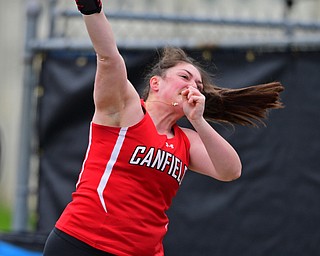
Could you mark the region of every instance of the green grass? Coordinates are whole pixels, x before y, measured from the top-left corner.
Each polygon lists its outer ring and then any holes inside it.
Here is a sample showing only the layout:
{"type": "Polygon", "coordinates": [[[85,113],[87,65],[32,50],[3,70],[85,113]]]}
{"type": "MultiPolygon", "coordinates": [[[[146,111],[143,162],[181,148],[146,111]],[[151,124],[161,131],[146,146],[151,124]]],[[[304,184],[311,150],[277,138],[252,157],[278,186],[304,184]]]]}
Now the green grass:
{"type": "MultiPolygon", "coordinates": [[[[12,230],[13,215],[12,210],[8,207],[4,206],[0,200],[0,233],[3,232],[8,232],[12,230]]],[[[34,213],[30,213],[27,224],[27,229],[30,230],[35,230],[37,221],[37,215],[34,213]]]]}
{"type": "Polygon", "coordinates": [[[0,203],[0,232],[10,231],[11,227],[12,218],[12,214],[11,210],[7,207],[6,207],[2,205],[4,204],[0,203]]]}

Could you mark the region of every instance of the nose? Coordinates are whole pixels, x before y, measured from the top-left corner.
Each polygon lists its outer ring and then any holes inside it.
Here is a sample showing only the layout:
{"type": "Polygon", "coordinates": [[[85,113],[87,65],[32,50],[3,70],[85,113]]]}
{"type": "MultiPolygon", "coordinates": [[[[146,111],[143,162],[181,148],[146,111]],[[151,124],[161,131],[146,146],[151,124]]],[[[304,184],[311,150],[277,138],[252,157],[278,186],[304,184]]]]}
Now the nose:
{"type": "Polygon", "coordinates": [[[199,85],[194,81],[193,81],[189,83],[188,87],[190,88],[191,87],[200,91],[201,90],[199,85]]]}
{"type": "Polygon", "coordinates": [[[188,87],[192,87],[197,89],[198,87],[196,82],[194,81],[190,81],[189,85],[188,86],[188,87]]]}

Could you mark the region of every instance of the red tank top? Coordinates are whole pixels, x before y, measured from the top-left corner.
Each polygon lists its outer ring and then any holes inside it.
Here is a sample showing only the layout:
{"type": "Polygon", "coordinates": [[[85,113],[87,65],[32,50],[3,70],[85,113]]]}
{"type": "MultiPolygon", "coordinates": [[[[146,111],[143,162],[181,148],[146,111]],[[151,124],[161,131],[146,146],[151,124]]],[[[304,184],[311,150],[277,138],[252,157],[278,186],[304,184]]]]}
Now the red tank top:
{"type": "Polygon", "coordinates": [[[163,256],[162,240],[167,230],[168,220],[166,213],[180,185],[188,166],[190,143],[183,131],[175,124],[174,129],[174,137],[169,139],[164,135],[159,135],[150,116],[146,113],[143,119],[134,126],[121,128],[109,127],[91,123],[88,149],[86,155],[75,191],[72,196],[72,200],[67,206],[57,223],[56,227],[70,235],[98,249],[117,255],[137,256],[152,255],[163,256]]]}

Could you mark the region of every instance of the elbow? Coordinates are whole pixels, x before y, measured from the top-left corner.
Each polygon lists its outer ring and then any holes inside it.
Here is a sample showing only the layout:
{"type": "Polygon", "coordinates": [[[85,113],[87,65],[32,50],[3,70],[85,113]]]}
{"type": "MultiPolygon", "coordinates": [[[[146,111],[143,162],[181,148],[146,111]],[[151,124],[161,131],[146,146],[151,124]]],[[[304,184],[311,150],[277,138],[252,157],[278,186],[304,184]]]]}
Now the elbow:
{"type": "Polygon", "coordinates": [[[223,172],[225,175],[224,174],[222,178],[221,176],[219,180],[226,182],[230,182],[236,180],[240,178],[242,173],[242,165],[240,161],[240,160],[230,166],[223,172]]]}
{"type": "Polygon", "coordinates": [[[103,70],[110,73],[110,70],[125,70],[125,64],[124,60],[120,54],[116,54],[116,53],[112,55],[105,55],[97,54],[97,69],[99,70],[103,70]]]}
{"type": "Polygon", "coordinates": [[[232,178],[228,181],[233,181],[240,178],[242,173],[242,166],[240,162],[239,166],[234,169],[232,178]]]}
{"type": "Polygon", "coordinates": [[[242,164],[240,159],[238,155],[237,154],[234,160],[229,163],[233,163],[229,165],[229,172],[226,172],[230,174],[229,175],[228,179],[225,181],[233,181],[240,178],[242,173],[242,164]]]}
{"type": "Polygon", "coordinates": [[[98,63],[106,65],[113,65],[119,63],[123,64],[124,63],[124,59],[123,58],[118,51],[119,50],[114,50],[116,51],[100,52],[96,52],[97,59],[98,63]]]}

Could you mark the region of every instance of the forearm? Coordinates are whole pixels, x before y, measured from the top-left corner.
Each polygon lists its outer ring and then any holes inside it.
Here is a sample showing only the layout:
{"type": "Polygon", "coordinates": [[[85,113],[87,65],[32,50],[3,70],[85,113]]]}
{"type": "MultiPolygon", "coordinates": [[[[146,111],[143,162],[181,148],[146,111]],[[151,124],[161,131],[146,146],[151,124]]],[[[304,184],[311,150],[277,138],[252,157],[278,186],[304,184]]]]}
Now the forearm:
{"type": "Polygon", "coordinates": [[[119,54],[113,32],[110,24],[103,12],[99,12],[101,13],[97,13],[90,15],[83,15],[84,20],[88,33],[93,45],[95,51],[100,58],[106,59],[114,57],[119,55],[119,54]]]}
{"type": "Polygon", "coordinates": [[[241,175],[241,162],[239,157],[237,153],[233,147],[220,135],[214,130],[206,120],[203,117],[196,120],[192,120],[191,123],[197,132],[201,140],[205,147],[211,161],[214,167],[214,173],[211,175],[221,180],[228,181],[236,179],[241,175]]]}
{"type": "Polygon", "coordinates": [[[110,24],[102,10],[102,0],[75,0],[78,10],[82,13],[85,24],[90,38],[92,42],[94,48],[100,60],[112,60],[114,59],[118,60],[119,54],[116,44],[113,32],[110,24]]]}

